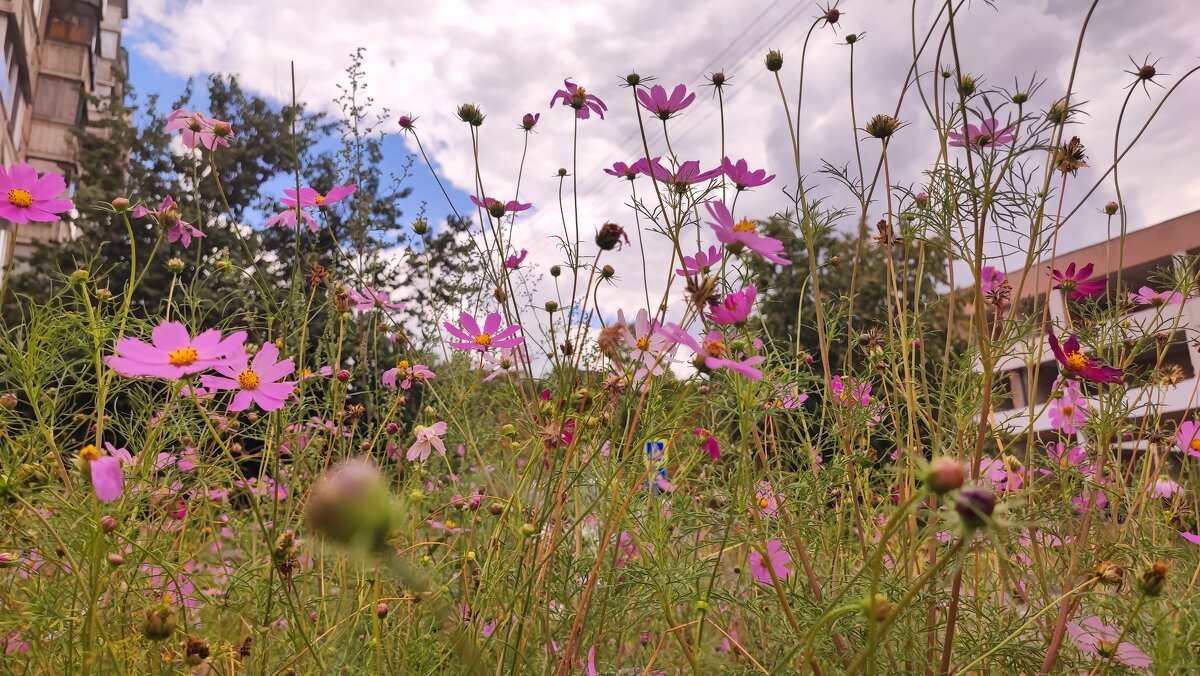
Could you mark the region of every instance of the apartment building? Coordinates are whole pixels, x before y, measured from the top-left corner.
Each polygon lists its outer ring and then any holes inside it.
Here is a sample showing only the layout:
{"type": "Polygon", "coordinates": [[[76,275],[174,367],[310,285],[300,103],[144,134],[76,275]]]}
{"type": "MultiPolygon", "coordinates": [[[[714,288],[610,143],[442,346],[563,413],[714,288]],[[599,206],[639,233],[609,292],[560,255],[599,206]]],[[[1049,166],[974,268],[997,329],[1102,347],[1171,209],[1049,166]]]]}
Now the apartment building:
{"type": "MultiPolygon", "coordinates": [[[[0,0],[0,32],[3,36],[4,67],[0,79],[0,160],[5,166],[24,161],[43,171],[61,171],[70,181],[76,172],[73,130],[85,124],[97,112],[88,106],[88,95],[107,95],[120,85],[119,73],[127,71],[128,57],[121,43],[122,22],[128,15],[128,0],[0,0]]],[[[70,224],[61,221],[52,223],[27,223],[18,228],[9,223],[0,223],[0,262],[7,266],[14,256],[18,260],[38,241],[65,241],[74,236],[70,224]]]]}
{"type": "MultiPolygon", "coordinates": [[[[1095,264],[1093,277],[1107,277],[1109,288],[1125,294],[1146,285],[1161,291],[1161,286],[1149,281],[1158,271],[1176,264],[1179,256],[1200,254],[1200,210],[1128,233],[1123,243],[1117,238],[1055,256],[1054,267],[1061,270],[1074,262],[1078,268],[1089,263],[1095,264]]],[[[1132,332],[1148,326],[1160,334],[1169,334],[1162,366],[1178,367],[1183,380],[1172,386],[1153,385],[1129,389],[1125,396],[1135,419],[1155,411],[1167,419],[1180,420],[1188,411],[1200,408],[1200,353],[1196,348],[1200,333],[1200,296],[1186,297],[1181,305],[1170,305],[1160,308],[1144,305],[1135,307],[1124,319],[1132,332]]],[[[1032,336],[1015,353],[1006,356],[998,365],[1011,396],[996,405],[995,422],[1020,431],[1030,426],[1035,433],[1048,433],[1051,429],[1045,406],[1060,370],[1044,336],[1032,336]],[[1040,365],[1031,371],[1029,363],[1040,365]]],[[[1026,316],[1048,310],[1051,321],[1059,326],[1067,325],[1067,300],[1061,290],[1050,289],[1049,261],[1042,261],[1028,269],[1008,273],[1018,314],[1026,316]]],[[[1135,367],[1149,368],[1155,365],[1155,354],[1142,355],[1135,367]]]]}

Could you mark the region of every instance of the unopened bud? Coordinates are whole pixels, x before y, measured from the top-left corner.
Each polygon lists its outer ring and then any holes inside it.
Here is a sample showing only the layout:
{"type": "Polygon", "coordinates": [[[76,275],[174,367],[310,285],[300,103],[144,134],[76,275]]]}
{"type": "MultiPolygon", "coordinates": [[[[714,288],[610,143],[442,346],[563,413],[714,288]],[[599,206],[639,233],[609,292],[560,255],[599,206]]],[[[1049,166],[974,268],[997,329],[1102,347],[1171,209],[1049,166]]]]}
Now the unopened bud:
{"type": "Polygon", "coordinates": [[[173,257],[166,262],[167,269],[172,273],[177,274],[183,271],[185,267],[185,262],[181,259],[177,257],[173,257]]]}
{"type": "Polygon", "coordinates": [[[984,526],[990,519],[994,511],[996,503],[994,494],[988,489],[981,487],[970,487],[962,490],[955,499],[954,508],[966,527],[973,530],[984,526]]]}
{"type": "Polygon", "coordinates": [[[128,210],[130,208],[131,204],[130,200],[124,197],[119,197],[113,199],[110,203],[111,205],[116,211],[121,212],[128,210]]]}
{"type": "Polygon", "coordinates": [[[782,54],[777,50],[770,50],[767,54],[765,60],[765,64],[768,71],[773,72],[777,72],[782,69],[783,61],[782,54]]]}
{"type": "Polygon", "coordinates": [[[561,274],[561,267],[558,265],[554,265],[550,267],[549,272],[552,277],[559,277],[561,274]]]}
{"type": "Polygon", "coordinates": [[[428,221],[424,218],[418,218],[413,221],[412,226],[414,232],[418,235],[424,235],[428,230],[428,221]]]}
{"type": "Polygon", "coordinates": [[[389,605],[385,602],[379,602],[375,608],[375,614],[377,618],[381,620],[386,618],[389,612],[389,605]]]}
{"type": "Polygon", "coordinates": [[[544,307],[547,312],[552,314],[558,310],[559,306],[556,301],[550,300],[545,303],[544,307]]]}
{"type": "Polygon", "coordinates": [[[943,495],[951,491],[961,488],[965,480],[965,472],[962,464],[952,457],[942,456],[934,459],[925,475],[925,483],[928,490],[939,495],[943,495]]]}
{"type": "Polygon", "coordinates": [[[110,567],[117,568],[125,563],[124,557],[119,553],[113,552],[106,555],[106,561],[110,567]]]}
{"type": "Polygon", "coordinates": [[[1109,201],[1104,207],[1104,213],[1110,216],[1114,215],[1118,212],[1120,207],[1118,203],[1114,201],[1109,201]]]}
{"type": "Polygon", "coordinates": [[[612,278],[615,274],[615,269],[610,265],[605,265],[600,272],[601,279],[607,280],[612,278]]]}
{"type": "Polygon", "coordinates": [[[119,526],[117,519],[110,515],[105,515],[100,518],[99,523],[103,532],[108,533],[114,532],[119,526]]]}

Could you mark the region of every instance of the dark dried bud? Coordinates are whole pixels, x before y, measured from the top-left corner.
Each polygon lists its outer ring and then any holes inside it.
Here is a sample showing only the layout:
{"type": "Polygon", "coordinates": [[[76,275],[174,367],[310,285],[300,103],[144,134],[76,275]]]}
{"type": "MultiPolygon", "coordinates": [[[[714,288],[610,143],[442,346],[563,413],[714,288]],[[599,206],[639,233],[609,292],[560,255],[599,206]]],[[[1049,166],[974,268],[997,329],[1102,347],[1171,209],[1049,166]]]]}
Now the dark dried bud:
{"type": "Polygon", "coordinates": [[[555,301],[551,300],[545,302],[544,308],[547,312],[552,314],[559,309],[559,304],[555,301]]]}
{"type": "Polygon", "coordinates": [[[116,552],[112,552],[106,555],[106,560],[109,566],[113,568],[121,567],[125,562],[124,556],[116,552]]]}
{"type": "Polygon", "coordinates": [[[1094,566],[1092,575],[1095,579],[1102,584],[1113,587],[1119,590],[1123,587],[1124,577],[1124,571],[1122,567],[1116,564],[1106,561],[1100,561],[1094,566]]]}
{"type": "Polygon", "coordinates": [[[710,82],[714,87],[721,88],[726,82],[727,78],[723,71],[717,71],[709,75],[710,82]]]}
{"type": "Polygon", "coordinates": [[[824,18],[827,24],[837,24],[840,18],[841,13],[839,9],[835,7],[831,7],[825,11],[824,18]]]}
{"type": "Polygon", "coordinates": [[[1110,216],[1115,215],[1119,211],[1120,207],[1118,203],[1114,201],[1109,201],[1104,207],[1104,213],[1110,216]]]}
{"type": "Polygon", "coordinates": [[[502,513],[504,508],[502,504],[495,502],[489,504],[488,508],[488,512],[494,516],[498,516],[502,513]]]}
{"type": "Polygon", "coordinates": [[[1080,168],[1087,167],[1085,150],[1078,136],[1074,136],[1065,144],[1056,149],[1054,156],[1054,165],[1056,169],[1064,174],[1075,175],[1080,168]]]}
{"type": "Polygon", "coordinates": [[[632,72],[625,76],[625,81],[627,85],[632,87],[636,86],[641,83],[641,78],[639,74],[635,72],[632,72]]]}
{"type": "Polygon", "coordinates": [[[508,297],[508,295],[504,288],[500,286],[496,286],[493,291],[493,296],[497,301],[501,303],[505,303],[508,297]]]}
{"type": "Polygon", "coordinates": [[[559,277],[561,274],[561,267],[558,265],[554,265],[549,268],[549,272],[552,277],[559,277]]]}
{"type": "Polygon", "coordinates": [[[1156,67],[1152,64],[1144,64],[1138,68],[1136,75],[1137,79],[1142,81],[1151,80],[1157,75],[1156,67]]]}
{"type": "Polygon", "coordinates": [[[1017,92],[1012,95],[1011,99],[1013,103],[1019,105],[1023,104],[1029,100],[1029,94],[1026,92],[1017,92]]]}
{"type": "Polygon", "coordinates": [[[770,50],[767,54],[765,60],[765,64],[768,71],[773,72],[777,72],[782,69],[783,61],[782,54],[777,50],[770,50]]]}
{"type": "Polygon", "coordinates": [[[310,285],[314,287],[319,286],[328,278],[328,270],[318,263],[312,265],[306,273],[309,280],[310,285]]]}
{"type": "Polygon", "coordinates": [[[352,459],[340,463],[320,478],[312,488],[306,509],[309,524],[326,538],[342,544],[362,544],[372,550],[380,550],[385,546],[395,524],[395,506],[386,482],[380,474],[378,466],[366,459],[352,459]]]}
{"type": "Polygon", "coordinates": [[[606,280],[613,278],[615,274],[615,269],[610,265],[606,265],[601,268],[600,275],[601,279],[606,280]]]}
{"type": "Polygon", "coordinates": [[[859,40],[859,35],[851,33],[847,35],[845,39],[847,45],[851,45],[855,44],[859,40]]]}
{"type": "Polygon", "coordinates": [[[1139,586],[1144,595],[1154,597],[1160,595],[1165,587],[1168,568],[1165,562],[1158,561],[1153,563],[1143,572],[1139,586]]]}
{"type": "Polygon", "coordinates": [[[996,505],[995,495],[988,489],[981,487],[971,487],[962,490],[955,499],[954,508],[965,526],[972,530],[982,527],[990,520],[996,505]]]}
{"type": "Polygon", "coordinates": [[[460,120],[478,128],[483,124],[484,116],[479,108],[476,104],[464,103],[457,109],[456,114],[460,120]]]}
{"type": "Polygon", "coordinates": [[[572,355],[574,350],[573,343],[569,340],[565,340],[560,346],[560,350],[561,354],[568,357],[572,355]]]}
{"type": "Polygon", "coordinates": [[[350,310],[350,300],[349,296],[344,290],[335,295],[334,301],[335,309],[340,313],[348,313],[350,310]]]}
{"type": "Polygon", "coordinates": [[[176,612],[170,605],[161,601],[158,605],[146,609],[145,616],[141,629],[144,636],[148,639],[154,641],[161,641],[171,637],[178,625],[178,620],[176,612]]]}
{"type": "Polygon", "coordinates": [[[185,642],[184,649],[184,662],[190,666],[198,666],[208,659],[210,652],[208,644],[200,638],[191,637],[185,642]]]}
{"type": "Polygon", "coordinates": [[[629,243],[629,239],[623,228],[619,225],[614,223],[606,222],[600,228],[595,237],[595,242],[600,249],[607,251],[615,248],[619,249],[622,242],[629,243]]]}

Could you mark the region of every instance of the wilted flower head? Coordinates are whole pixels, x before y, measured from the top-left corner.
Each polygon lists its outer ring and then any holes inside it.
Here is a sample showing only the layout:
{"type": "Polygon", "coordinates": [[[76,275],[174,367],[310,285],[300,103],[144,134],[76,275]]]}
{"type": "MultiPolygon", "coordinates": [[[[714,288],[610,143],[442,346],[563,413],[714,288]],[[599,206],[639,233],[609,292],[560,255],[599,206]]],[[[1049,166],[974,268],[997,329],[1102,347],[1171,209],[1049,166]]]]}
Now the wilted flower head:
{"type": "Polygon", "coordinates": [[[864,129],[868,135],[881,140],[890,138],[900,127],[901,123],[896,117],[885,114],[880,114],[873,117],[867,124],[864,129]]]}
{"type": "Polygon", "coordinates": [[[559,102],[576,110],[576,119],[588,119],[593,112],[603,119],[607,106],[599,98],[567,79],[564,83],[564,89],[556,91],[550,102],[550,108],[559,102]]]}
{"type": "Polygon", "coordinates": [[[1079,169],[1087,166],[1085,150],[1077,135],[1055,150],[1053,161],[1055,169],[1064,174],[1075,175],[1079,169]]]}

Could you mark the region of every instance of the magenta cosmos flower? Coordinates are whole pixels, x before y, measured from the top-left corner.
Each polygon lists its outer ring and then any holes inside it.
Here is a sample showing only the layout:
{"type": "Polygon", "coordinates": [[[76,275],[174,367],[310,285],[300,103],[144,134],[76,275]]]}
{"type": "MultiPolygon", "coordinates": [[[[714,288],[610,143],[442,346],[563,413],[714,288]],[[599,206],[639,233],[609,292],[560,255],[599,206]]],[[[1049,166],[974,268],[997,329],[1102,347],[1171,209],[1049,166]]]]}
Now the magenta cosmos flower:
{"type": "Polygon", "coordinates": [[[447,331],[462,342],[448,341],[449,345],[457,349],[467,350],[486,351],[492,348],[511,348],[524,343],[524,336],[516,335],[522,328],[518,325],[511,325],[501,330],[502,316],[495,311],[486,317],[482,330],[474,317],[466,312],[461,312],[459,320],[461,328],[448,322],[443,325],[447,331]]]}
{"type": "Polygon", "coordinates": [[[123,459],[115,455],[101,455],[99,450],[93,445],[87,445],[81,450],[79,455],[82,461],[87,463],[89,475],[96,496],[102,502],[108,503],[118,499],[123,495],[124,481],[123,459]]]}
{"type": "Polygon", "coordinates": [[[170,243],[179,242],[184,248],[188,248],[193,238],[202,238],[207,235],[191,224],[183,220],[177,204],[170,195],[164,197],[158,209],[153,211],[142,205],[137,206],[133,211],[132,215],[136,218],[150,216],[162,226],[167,228],[167,238],[170,243]]]}
{"type": "Polygon", "coordinates": [[[1090,472],[1090,464],[1086,448],[1080,445],[1068,446],[1061,442],[1047,446],[1047,454],[1051,464],[1060,471],[1074,470],[1084,473],[1090,472]]]}
{"type": "Polygon", "coordinates": [[[749,170],[747,161],[741,158],[734,164],[728,157],[724,157],[722,165],[722,170],[727,178],[734,183],[736,190],[745,190],[749,188],[759,187],[771,182],[776,175],[767,176],[766,169],[749,170]]]}
{"type": "Polygon", "coordinates": [[[511,255],[505,259],[505,268],[511,270],[517,269],[525,259],[528,252],[526,249],[522,249],[520,253],[521,254],[511,255]]]}
{"type": "Polygon", "coordinates": [[[620,178],[623,178],[631,181],[635,179],[639,173],[636,164],[631,165],[618,161],[613,164],[611,168],[605,168],[604,172],[609,175],[620,178]]]}
{"type": "Polygon", "coordinates": [[[715,222],[708,223],[713,229],[719,241],[735,253],[747,248],[777,265],[791,265],[790,261],[779,255],[784,245],[778,240],[758,233],[756,224],[748,218],[736,223],[724,202],[708,201],[706,207],[715,222]]]}
{"type": "Polygon", "coordinates": [[[720,305],[711,307],[709,311],[709,319],[719,325],[744,324],[753,309],[757,291],[756,286],[752,284],[742,290],[728,294],[720,305]]]}
{"type": "Polygon", "coordinates": [[[636,94],[639,101],[644,108],[654,114],[660,119],[665,121],[686,108],[695,100],[695,94],[687,92],[685,84],[679,84],[673,90],[669,98],[664,87],[660,85],[654,85],[648,92],[644,89],[639,89],[636,94]]]}
{"type": "Polygon", "coordinates": [[[231,125],[227,122],[208,118],[198,112],[178,109],[168,115],[165,131],[169,132],[180,131],[182,141],[187,148],[193,149],[198,146],[212,151],[219,145],[229,148],[229,139],[234,137],[231,125]]]}
{"type": "Polygon", "coordinates": [[[1062,290],[1076,300],[1091,296],[1099,295],[1105,291],[1107,279],[1103,278],[1090,279],[1094,266],[1093,262],[1087,264],[1077,270],[1074,262],[1067,266],[1066,271],[1053,270],[1051,275],[1054,282],[1053,288],[1062,290]]]}
{"type": "Polygon", "coordinates": [[[968,124],[966,138],[962,133],[949,132],[950,146],[961,147],[968,145],[974,148],[981,148],[1005,145],[1013,141],[1013,132],[1016,126],[1009,126],[997,132],[998,122],[995,118],[988,118],[979,126],[968,124]]]}
{"type": "Polygon", "coordinates": [[[1193,420],[1189,420],[1180,423],[1177,429],[1176,444],[1181,452],[1194,457],[1200,458],[1200,422],[1193,420]]]}
{"type": "Polygon", "coordinates": [[[1058,431],[1073,435],[1086,423],[1089,413],[1088,403],[1083,397],[1079,383],[1073,380],[1064,380],[1060,378],[1055,388],[1061,384],[1062,390],[1062,396],[1053,400],[1050,404],[1048,410],[1048,417],[1052,428],[1058,431]]]}
{"type": "Polygon", "coordinates": [[[767,546],[767,557],[763,556],[757,548],[752,549],[749,558],[751,572],[754,578],[762,584],[768,586],[773,585],[772,572],[775,578],[782,582],[788,579],[792,575],[791,557],[779,540],[771,540],[767,546]]]}
{"type": "Polygon", "coordinates": [[[1155,291],[1151,288],[1147,286],[1141,286],[1137,293],[1130,293],[1130,301],[1143,305],[1152,305],[1158,307],[1166,305],[1181,304],[1183,301],[1183,293],[1171,290],[1161,291],[1155,291]]]}
{"type": "Polygon", "coordinates": [[[119,374],[126,377],[143,376],[165,378],[179,378],[217,366],[244,352],[245,331],[237,331],[224,339],[216,328],[204,331],[193,339],[184,325],[179,322],[164,322],[152,330],[152,343],[148,344],[139,339],[126,337],[116,341],[116,354],[105,357],[105,362],[119,374]]]}
{"type": "Polygon", "coordinates": [[[674,270],[677,275],[686,277],[708,273],[712,269],[722,260],[722,255],[719,249],[714,246],[710,246],[706,252],[702,251],[698,252],[695,256],[685,256],[683,259],[683,268],[674,270]]]}
{"type": "Polygon", "coordinates": [[[410,389],[414,383],[418,383],[435,378],[435,373],[425,365],[419,364],[412,365],[408,360],[400,360],[395,368],[389,369],[382,374],[381,380],[384,385],[392,389],[396,389],[398,380],[402,377],[403,379],[400,383],[400,388],[406,390],[410,389]]]}
{"type": "Polygon", "coordinates": [[[62,175],[50,172],[40,175],[32,165],[22,163],[6,167],[0,167],[0,193],[5,196],[0,202],[0,218],[18,224],[30,222],[50,222],[59,220],[60,214],[74,208],[70,199],[59,199],[66,189],[66,184],[62,175]]]}
{"type": "Polygon", "coordinates": [[[870,381],[860,381],[852,377],[844,379],[839,375],[831,377],[830,388],[835,402],[844,407],[851,407],[858,406],[865,407],[870,405],[871,399],[872,385],[870,381]]]}
{"type": "Polygon", "coordinates": [[[718,460],[721,456],[721,447],[719,442],[709,429],[698,427],[694,429],[694,434],[701,439],[701,449],[707,452],[712,460],[718,460]]]}
{"type": "Polygon", "coordinates": [[[754,504],[751,510],[751,514],[763,517],[770,517],[775,514],[784,499],[784,494],[775,492],[771,484],[767,481],[761,481],[757,483],[754,504]]]}
{"type": "Polygon", "coordinates": [[[416,432],[416,441],[408,450],[406,457],[408,461],[425,460],[429,457],[433,448],[437,449],[443,457],[447,452],[442,438],[447,430],[447,423],[442,420],[427,427],[417,427],[416,432]]]}
{"type": "Polygon", "coordinates": [[[1101,360],[1087,356],[1081,351],[1080,344],[1076,336],[1068,335],[1066,342],[1061,345],[1053,332],[1048,332],[1048,339],[1052,351],[1056,358],[1066,369],[1069,373],[1093,382],[1102,383],[1121,383],[1124,375],[1122,370],[1105,365],[1101,360]]]}
{"type": "Polygon", "coordinates": [[[498,219],[511,212],[519,212],[527,210],[532,207],[530,203],[521,203],[516,200],[511,200],[507,202],[502,202],[494,198],[489,197],[485,197],[481,199],[475,196],[470,196],[471,202],[482,209],[488,212],[493,217],[498,219]]]}
{"type": "Polygon", "coordinates": [[[557,90],[551,99],[550,107],[554,106],[556,102],[560,101],[565,105],[575,109],[576,119],[589,119],[592,112],[596,113],[602,120],[607,107],[599,98],[567,79],[564,83],[564,89],[557,90]]]}
{"type": "Polygon", "coordinates": [[[402,310],[407,306],[401,302],[392,302],[386,294],[369,287],[364,287],[361,291],[352,289],[347,290],[347,295],[353,309],[362,310],[381,309],[387,311],[402,310]]]}
{"type": "Polygon", "coordinates": [[[983,295],[989,295],[996,289],[1006,280],[1006,276],[1003,272],[992,266],[985,266],[981,268],[980,279],[980,288],[983,295]]]}
{"type": "Polygon", "coordinates": [[[761,380],[764,374],[754,367],[766,359],[760,355],[752,356],[740,361],[736,359],[719,331],[712,330],[703,338],[703,342],[698,341],[676,323],[667,323],[659,329],[662,334],[675,341],[690,348],[696,355],[695,364],[698,369],[712,371],[722,367],[756,381],[761,380]]]}
{"type": "Polygon", "coordinates": [[[291,359],[277,361],[280,350],[272,343],[265,343],[252,360],[244,352],[237,358],[216,366],[217,375],[205,375],[200,378],[203,386],[211,390],[237,390],[228,408],[229,411],[243,411],[255,402],[263,411],[272,411],[282,408],[296,386],[296,382],[281,382],[282,378],[292,373],[296,367],[291,359]]]}
{"type": "Polygon", "coordinates": [[[283,204],[290,207],[298,206],[302,208],[329,206],[354,194],[357,189],[357,184],[347,184],[340,186],[334,186],[327,193],[323,194],[310,187],[302,187],[298,192],[295,188],[283,190],[285,197],[279,199],[283,204]]]}
{"type": "Polygon", "coordinates": [[[651,175],[657,180],[680,189],[685,186],[709,180],[721,175],[724,171],[719,167],[701,172],[699,160],[689,160],[681,163],[674,173],[662,165],[659,158],[654,158],[648,162],[644,158],[633,165],[639,172],[646,175],[651,175]]]}

